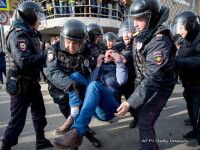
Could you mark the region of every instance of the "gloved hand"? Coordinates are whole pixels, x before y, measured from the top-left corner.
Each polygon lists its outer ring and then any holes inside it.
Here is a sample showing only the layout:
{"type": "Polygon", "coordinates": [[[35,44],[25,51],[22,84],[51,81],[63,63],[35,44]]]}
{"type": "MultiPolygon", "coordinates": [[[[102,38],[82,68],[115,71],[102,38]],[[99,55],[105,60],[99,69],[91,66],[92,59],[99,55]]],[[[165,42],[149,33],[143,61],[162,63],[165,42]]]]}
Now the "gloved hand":
{"type": "Polygon", "coordinates": [[[86,85],[76,81],[73,82],[71,87],[72,87],[74,91],[81,100],[84,100],[85,93],[86,85]]]}

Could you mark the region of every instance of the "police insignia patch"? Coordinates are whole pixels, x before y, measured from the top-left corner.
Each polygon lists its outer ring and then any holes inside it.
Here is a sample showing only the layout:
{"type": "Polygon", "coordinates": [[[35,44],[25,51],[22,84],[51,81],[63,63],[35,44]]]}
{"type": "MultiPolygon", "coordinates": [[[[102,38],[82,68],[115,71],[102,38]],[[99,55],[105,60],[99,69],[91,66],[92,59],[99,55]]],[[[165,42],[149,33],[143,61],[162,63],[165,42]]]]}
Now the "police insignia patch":
{"type": "Polygon", "coordinates": [[[141,49],[143,45],[142,42],[137,42],[137,50],[140,50],[141,49]]]}
{"type": "Polygon", "coordinates": [[[55,56],[54,55],[54,51],[49,50],[47,56],[49,62],[53,60],[55,56]]]}
{"type": "Polygon", "coordinates": [[[85,67],[89,67],[89,60],[87,59],[83,61],[85,62],[84,63],[85,67]]]}
{"type": "Polygon", "coordinates": [[[157,65],[161,65],[163,62],[163,55],[162,51],[157,51],[153,53],[154,63],[157,65]]]}
{"type": "Polygon", "coordinates": [[[27,49],[27,44],[25,40],[21,39],[22,40],[18,40],[18,44],[19,48],[23,51],[27,49]]]}

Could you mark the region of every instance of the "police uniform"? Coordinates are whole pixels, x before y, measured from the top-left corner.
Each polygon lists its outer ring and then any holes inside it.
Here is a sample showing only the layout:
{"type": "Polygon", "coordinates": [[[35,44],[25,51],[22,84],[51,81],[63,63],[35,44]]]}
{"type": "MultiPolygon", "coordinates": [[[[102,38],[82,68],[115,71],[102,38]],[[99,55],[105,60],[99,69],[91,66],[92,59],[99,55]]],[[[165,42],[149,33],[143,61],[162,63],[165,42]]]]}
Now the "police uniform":
{"type": "Polygon", "coordinates": [[[129,78],[126,84],[122,86],[122,92],[127,100],[133,92],[134,90],[134,85],[135,77],[136,77],[133,63],[132,46],[133,48],[132,43],[133,42],[129,43],[131,44],[125,45],[126,44],[122,41],[116,44],[114,49],[118,52],[125,56],[125,57],[127,61],[126,65],[129,71],[129,78]]]}
{"type": "Polygon", "coordinates": [[[14,28],[10,32],[7,38],[7,48],[9,52],[7,59],[7,78],[6,91],[10,94],[11,100],[11,104],[10,108],[11,112],[11,118],[9,124],[6,129],[3,140],[3,142],[8,144],[8,145],[12,146],[16,145],[18,141],[18,137],[23,130],[26,118],[27,110],[29,106],[31,107],[32,119],[36,135],[44,136],[44,128],[47,124],[45,116],[46,113],[43,99],[39,83],[39,76],[40,70],[43,65],[45,61],[45,55],[41,53],[39,36],[40,38],[40,33],[33,30],[20,21],[15,21],[14,28]]]}
{"type": "Polygon", "coordinates": [[[50,82],[50,86],[49,89],[50,93],[54,99],[54,102],[60,104],[64,103],[68,103],[68,91],[74,80],[69,77],[70,74],[75,72],[79,72],[80,73],[86,77],[89,75],[91,70],[90,66],[89,53],[86,51],[81,52],[83,53],[79,53],[72,55],[68,53],[68,52],[61,49],[60,48],[60,41],[58,41],[47,49],[47,57],[46,64],[43,69],[45,74],[47,78],[50,82]],[[57,95],[55,90],[56,88],[59,92],[58,91],[57,95]]]}
{"type": "Polygon", "coordinates": [[[178,49],[178,54],[176,62],[182,82],[184,89],[183,95],[187,103],[187,107],[189,115],[193,128],[194,136],[196,133],[197,140],[200,145],[200,127],[199,122],[196,122],[200,119],[198,117],[199,113],[200,97],[200,29],[192,32],[189,32],[188,34],[182,43],[179,50],[178,49]]]}
{"type": "MultiPolygon", "coordinates": [[[[67,120],[69,116],[70,112],[68,91],[72,84],[75,81],[68,76],[72,73],[77,72],[81,73],[84,77],[88,77],[91,71],[92,66],[95,64],[91,57],[89,49],[89,45],[87,43],[82,53],[78,53],[73,55],[69,54],[67,51],[63,51],[60,47],[60,41],[58,41],[47,49],[47,58],[46,63],[43,69],[44,73],[49,81],[49,85],[48,90],[54,101],[54,103],[57,103],[61,112],[67,120]]],[[[92,135],[93,131],[89,128],[88,128],[85,136],[92,142],[95,147],[100,147],[101,143],[92,135]]],[[[81,92],[84,92],[84,88],[83,91],[81,92]]]]}
{"type": "Polygon", "coordinates": [[[150,150],[157,149],[157,145],[154,137],[155,137],[154,125],[161,112],[172,92],[175,84],[174,67],[175,46],[170,38],[169,34],[169,30],[168,30],[161,26],[160,28],[154,30],[148,34],[142,35],[135,38],[134,44],[134,48],[133,54],[135,62],[134,64],[136,72],[136,88],[134,92],[128,100],[129,104],[135,109],[139,110],[139,116],[138,121],[140,136],[140,140],[151,140],[146,142],[141,141],[142,148],[146,150],[146,149],[150,150]]]}

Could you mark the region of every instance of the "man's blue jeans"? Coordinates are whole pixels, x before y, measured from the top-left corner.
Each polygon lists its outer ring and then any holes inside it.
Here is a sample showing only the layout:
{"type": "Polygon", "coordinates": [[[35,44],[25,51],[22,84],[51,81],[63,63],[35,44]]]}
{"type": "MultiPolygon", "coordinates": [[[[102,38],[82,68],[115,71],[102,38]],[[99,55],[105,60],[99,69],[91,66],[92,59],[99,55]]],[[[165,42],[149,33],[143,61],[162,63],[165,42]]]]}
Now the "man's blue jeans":
{"type": "MultiPolygon", "coordinates": [[[[70,108],[75,107],[82,105],[83,102],[72,89],[71,91],[70,89],[69,94],[69,102],[70,108]]],[[[86,88],[89,83],[88,82],[83,75],[77,72],[74,73],[70,74],[70,78],[71,78],[76,81],[82,83],[86,85],[86,88]]],[[[84,88],[82,92],[85,92],[84,88]]]]}
{"type": "Polygon", "coordinates": [[[87,127],[90,122],[93,115],[98,119],[103,121],[107,121],[112,119],[113,117],[114,119],[114,114],[119,106],[119,105],[109,90],[104,86],[100,83],[96,81],[92,81],[88,86],[86,90],[84,101],[80,114],[76,121],[73,125],[72,128],[76,128],[78,132],[80,135],[84,135],[86,131],[87,127]]]}

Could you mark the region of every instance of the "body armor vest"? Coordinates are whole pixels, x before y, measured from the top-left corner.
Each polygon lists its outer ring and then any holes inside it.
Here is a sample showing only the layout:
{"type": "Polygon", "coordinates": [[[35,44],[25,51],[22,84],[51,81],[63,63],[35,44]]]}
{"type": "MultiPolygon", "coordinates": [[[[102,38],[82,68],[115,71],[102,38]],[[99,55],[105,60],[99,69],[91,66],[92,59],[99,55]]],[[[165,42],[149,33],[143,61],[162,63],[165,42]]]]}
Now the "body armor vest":
{"type": "Polygon", "coordinates": [[[59,67],[60,67],[62,71],[69,75],[70,74],[76,72],[78,72],[82,74],[86,77],[90,74],[91,70],[90,67],[90,63],[89,59],[85,56],[81,55],[83,54],[77,54],[73,55],[65,54],[68,52],[62,51],[57,51],[57,56],[58,62],[57,60],[58,66],[59,67]]]}
{"type": "Polygon", "coordinates": [[[28,38],[31,46],[30,46],[32,54],[41,54],[42,52],[40,45],[40,41],[38,37],[34,36],[31,36],[25,31],[20,28],[13,28],[15,29],[11,30],[7,36],[7,47],[8,53],[6,55],[6,65],[7,75],[7,79],[10,79],[10,77],[15,77],[16,79],[19,75],[20,76],[28,78],[35,80],[38,80],[39,78],[41,68],[35,68],[34,71],[33,71],[29,69],[25,70],[26,69],[21,70],[13,58],[15,58],[15,56],[13,56],[10,49],[10,45],[9,41],[14,39],[15,38],[20,34],[22,33],[26,35],[26,38],[28,38]]]}
{"type": "MultiPolygon", "coordinates": [[[[146,69],[146,67],[145,54],[147,48],[148,50],[148,46],[151,45],[151,39],[158,34],[164,32],[162,31],[167,31],[164,29],[165,30],[160,30],[158,29],[155,34],[154,33],[152,37],[149,42],[148,40],[146,43],[146,44],[138,42],[138,44],[134,39],[133,46],[134,48],[133,53],[136,53],[134,54],[133,55],[134,63],[136,74],[136,80],[137,82],[141,82],[144,78],[144,76],[146,69]]],[[[175,44],[174,44],[171,39],[171,51],[170,56],[168,62],[166,66],[165,74],[166,76],[170,76],[173,72],[175,68],[174,60],[175,58],[176,48],[175,44]]]]}

